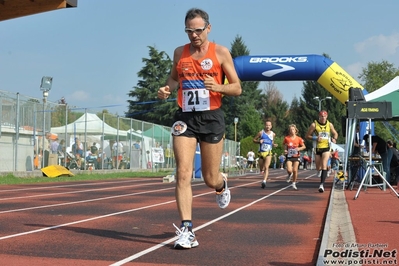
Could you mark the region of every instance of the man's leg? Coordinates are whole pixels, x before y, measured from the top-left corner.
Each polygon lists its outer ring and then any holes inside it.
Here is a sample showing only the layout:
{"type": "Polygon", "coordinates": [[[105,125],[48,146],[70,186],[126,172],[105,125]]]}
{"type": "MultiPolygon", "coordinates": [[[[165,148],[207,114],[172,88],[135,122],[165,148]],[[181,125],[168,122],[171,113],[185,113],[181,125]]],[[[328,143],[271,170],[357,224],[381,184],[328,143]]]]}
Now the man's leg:
{"type": "Polygon", "coordinates": [[[226,208],[229,205],[231,196],[230,195],[230,191],[227,184],[227,175],[220,172],[220,160],[222,152],[223,144],[223,139],[217,143],[213,143],[201,142],[201,154],[202,172],[205,183],[208,187],[215,189],[216,193],[216,201],[219,207],[222,209],[226,208]]]}
{"type": "Polygon", "coordinates": [[[176,233],[178,237],[173,246],[177,249],[184,249],[197,247],[199,244],[192,229],[193,228],[192,217],[192,199],[193,201],[191,184],[193,171],[193,165],[194,155],[196,150],[197,142],[195,138],[190,138],[183,136],[173,136],[173,145],[177,168],[176,171],[176,183],[175,194],[178,211],[181,219],[181,223],[180,227],[174,225],[176,229],[176,233]]]}
{"type": "Polygon", "coordinates": [[[260,156],[258,161],[259,165],[260,172],[261,174],[263,170],[264,172],[264,159],[261,157],[260,156]]]}
{"type": "Polygon", "coordinates": [[[264,188],[265,188],[267,180],[269,173],[269,168],[271,160],[271,156],[267,155],[269,156],[265,156],[264,161],[264,174],[262,184],[261,182],[261,187],[264,188]]]}
{"type": "Polygon", "coordinates": [[[213,143],[201,142],[200,146],[201,150],[201,164],[202,168],[201,169],[205,184],[209,187],[217,190],[223,188],[224,184],[223,177],[220,172],[220,165],[221,157],[223,146],[223,139],[218,143],[213,143]]]}
{"type": "Polygon", "coordinates": [[[176,183],[175,194],[177,206],[180,217],[182,221],[187,220],[191,221],[192,217],[192,192],[191,185],[193,169],[193,164],[194,156],[196,149],[197,142],[195,138],[190,138],[182,136],[173,137],[173,147],[175,156],[176,164],[176,183]]]}
{"type": "Polygon", "coordinates": [[[319,165],[321,169],[321,182],[319,188],[319,192],[324,192],[324,183],[327,176],[328,170],[328,161],[330,157],[330,152],[323,152],[321,156],[317,156],[320,157],[321,157],[320,160],[320,165],[319,165]]]}

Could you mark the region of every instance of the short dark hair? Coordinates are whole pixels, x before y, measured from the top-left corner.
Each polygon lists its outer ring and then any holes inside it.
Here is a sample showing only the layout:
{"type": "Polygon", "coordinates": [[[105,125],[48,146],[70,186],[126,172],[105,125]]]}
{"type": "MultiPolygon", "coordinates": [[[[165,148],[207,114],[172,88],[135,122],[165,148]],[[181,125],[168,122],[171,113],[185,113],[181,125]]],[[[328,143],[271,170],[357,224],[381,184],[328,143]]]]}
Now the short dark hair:
{"type": "Polygon", "coordinates": [[[209,24],[209,17],[208,13],[201,9],[197,8],[192,8],[188,10],[185,17],[185,23],[189,20],[191,20],[197,17],[201,17],[208,26],[209,24]]]}

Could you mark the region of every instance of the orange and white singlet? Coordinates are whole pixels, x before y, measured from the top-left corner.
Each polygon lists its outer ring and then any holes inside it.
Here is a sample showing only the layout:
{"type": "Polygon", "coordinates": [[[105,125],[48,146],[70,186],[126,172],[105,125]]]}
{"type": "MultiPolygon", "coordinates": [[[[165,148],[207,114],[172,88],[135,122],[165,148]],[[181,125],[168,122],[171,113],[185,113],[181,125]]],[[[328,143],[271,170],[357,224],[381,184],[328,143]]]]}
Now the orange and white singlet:
{"type": "Polygon", "coordinates": [[[283,144],[287,146],[287,157],[292,157],[296,158],[300,157],[300,154],[297,149],[305,144],[302,138],[298,136],[297,135],[294,139],[290,136],[286,136],[284,139],[283,144]]]}
{"type": "Polygon", "coordinates": [[[180,81],[177,100],[179,107],[181,107],[183,112],[188,112],[212,110],[217,109],[221,107],[221,102],[222,94],[217,92],[210,91],[205,88],[204,81],[206,74],[213,77],[218,84],[222,84],[224,80],[224,74],[221,66],[216,56],[215,48],[216,44],[211,42],[209,44],[208,50],[204,57],[198,60],[192,59],[190,52],[190,44],[185,45],[180,59],[177,64],[177,72],[180,81]]]}

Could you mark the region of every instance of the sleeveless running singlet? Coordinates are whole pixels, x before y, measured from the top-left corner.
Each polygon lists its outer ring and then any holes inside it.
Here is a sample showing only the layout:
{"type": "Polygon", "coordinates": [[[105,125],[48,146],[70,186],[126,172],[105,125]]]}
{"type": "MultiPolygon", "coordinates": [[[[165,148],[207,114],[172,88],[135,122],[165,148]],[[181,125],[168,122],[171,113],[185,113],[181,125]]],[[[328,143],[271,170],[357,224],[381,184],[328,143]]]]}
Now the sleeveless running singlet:
{"type": "Polygon", "coordinates": [[[177,100],[179,106],[183,112],[188,112],[212,110],[217,109],[221,107],[221,102],[222,94],[217,92],[213,92],[206,89],[204,83],[205,76],[206,74],[213,77],[218,84],[222,84],[224,79],[224,74],[221,66],[217,59],[215,49],[215,43],[210,42],[208,50],[205,56],[198,60],[192,59],[190,52],[190,44],[185,45],[180,59],[177,64],[177,71],[180,81],[177,100]]]}
{"type": "Polygon", "coordinates": [[[293,139],[289,136],[287,136],[284,138],[283,145],[287,145],[287,157],[293,157],[297,158],[300,157],[300,153],[296,149],[304,145],[304,142],[302,138],[298,136],[295,137],[295,139],[293,139]]]}
{"type": "Polygon", "coordinates": [[[315,122],[315,128],[316,136],[319,136],[321,140],[318,142],[316,148],[329,148],[330,144],[330,134],[331,130],[330,129],[330,124],[328,120],[325,125],[320,124],[316,119],[315,122]]]}
{"type": "Polygon", "coordinates": [[[262,132],[260,139],[264,141],[260,144],[259,152],[268,152],[272,150],[273,143],[273,139],[274,135],[273,131],[270,131],[268,135],[263,129],[262,132]]]}

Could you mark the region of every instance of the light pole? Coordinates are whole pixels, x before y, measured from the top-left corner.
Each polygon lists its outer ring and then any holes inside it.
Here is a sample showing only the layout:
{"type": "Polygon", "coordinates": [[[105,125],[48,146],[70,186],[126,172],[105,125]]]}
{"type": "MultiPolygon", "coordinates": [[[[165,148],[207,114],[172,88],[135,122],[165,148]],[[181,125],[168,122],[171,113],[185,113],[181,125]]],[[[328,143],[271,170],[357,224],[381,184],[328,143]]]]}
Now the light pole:
{"type": "Polygon", "coordinates": [[[52,86],[52,78],[53,77],[43,76],[41,81],[40,90],[44,91],[43,92],[43,129],[42,139],[43,143],[42,148],[42,161],[41,165],[43,169],[44,165],[45,152],[44,154],[45,148],[45,109],[47,98],[52,86]]]}
{"type": "Polygon", "coordinates": [[[240,118],[236,117],[234,119],[234,136],[235,134],[234,138],[235,144],[234,142],[235,148],[235,157],[237,160],[237,143],[236,145],[237,141],[237,124],[239,119],[240,118]]]}
{"type": "Polygon", "coordinates": [[[329,99],[327,100],[329,100],[333,99],[329,96],[326,97],[322,99],[321,100],[319,96],[317,96],[312,99],[317,100],[318,100],[319,104],[318,107],[319,105],[319,113],[321,110],[321,105],[322,101],[329,99]]]}
{"type": "Polygon", "coordinates": [[[235,138],[235,142],[237,142],[237,125],[239,118],[237,117],[234,118],[234,123],[235,127],[234,130],[235,138]]]}
{"type": "Polygon", "coordinates": [[[67,128],[68,122],[68,105],[64,97],[62,97],[58,102],[59,105],[61,106],[65,106],[65,133],[64,131],[65,137],[65,141],[63,149],[65,150],[65,151],[62,151],[62,155],[64,160],[64,167],[68,167],[67,166],[66,162],[67,164],[66,155],[66,147],[68,143],[68,132],[67,128]]]}

